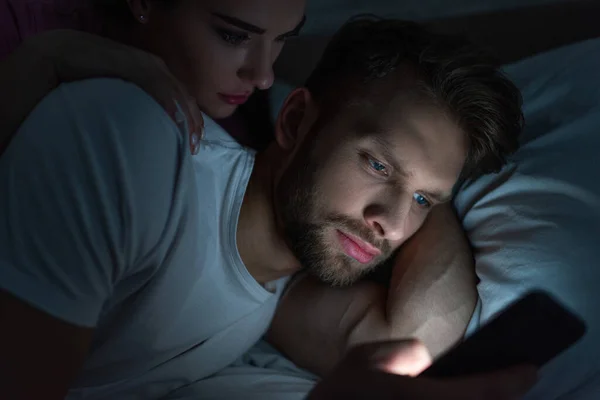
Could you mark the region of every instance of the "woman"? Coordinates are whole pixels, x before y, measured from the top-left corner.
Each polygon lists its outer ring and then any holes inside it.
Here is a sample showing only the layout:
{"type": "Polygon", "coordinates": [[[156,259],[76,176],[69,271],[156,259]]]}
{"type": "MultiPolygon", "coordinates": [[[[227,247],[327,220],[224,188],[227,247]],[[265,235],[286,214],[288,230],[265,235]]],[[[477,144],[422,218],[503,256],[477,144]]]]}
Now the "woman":
{"type": "MultiPolygon", "coordinates": [[[[58,27],[62,24],[72,28],[83,22],[88,30],[132,47],[144,50],[159,57],[191,95],[204,113],[217,120],[235,137],[244,144],[259,148],[269,141],[272,128],[268,125],[266,95],[263,91],[273,84],[272,66],[280,52],[286,39],[298,34],[303,22],[304,0],[251,0],[204,1],[190,0],[95,0],[94,7],[97,23],[92,22],[89,8],[69,7],[70,16],[80,19],[71,23],[64,17],[44,24],[44,19],[52,18],[46,1],[39,0],[23,3],[8,3],[16,16],[37,10],[34,20],[42,21],[37,28],[58,27]],[[263,133],[257,136],[247,135],[249,131],[263,133]],[[243,105],[243,110],[236,112],[243,105]]],[[[62,75],[61,79],[68,81],[73,74],[77,78],[96,75],[123,75],[134,65],[142,66],[156,76],[158,67],[148,60],[132,57],[124,51],[119,56],[114,56],[114,45],[86,38],[62,38],[50,42],[38,41],[37,50],[44,49],[46,55],[53,53],[47,49],[67,46],[70,42],[78,51],[62,52],[61,66],[77,65],[77,70],[62,75]],[[78,50],[88,51],[89,58],[79,55],[78,50]],[[113,58],[103,58],[104,52],[113,52],[113,58]]],[[[31,63],[30,54],[12,62],[16,69],[20,69],[31,63]]],[[[141,79],[140,73],[132,72],[131,80],[141,79]]],[[[36,27],[27,26],[26,32],[34,32],[36,27]]],[[[44,68],[43,62],[37,64],[36,68],[44,68]]],[[[36,76],[35,71],[30,71],[29,76],[36,76]]],[[[28,88],[34,84],[27,81],[28,88]]]]}

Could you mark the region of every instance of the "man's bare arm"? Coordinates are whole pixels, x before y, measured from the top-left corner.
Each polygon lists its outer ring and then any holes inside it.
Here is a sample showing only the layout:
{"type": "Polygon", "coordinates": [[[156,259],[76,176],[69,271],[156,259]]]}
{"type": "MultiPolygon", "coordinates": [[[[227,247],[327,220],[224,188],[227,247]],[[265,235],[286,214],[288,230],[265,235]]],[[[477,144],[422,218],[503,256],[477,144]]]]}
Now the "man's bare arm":
{"type": "Polygon", "coordinates": [[[34,399],[57,400],[64,398],[72,381],[83,363],[91,340],[93,329],[78,327],[59,320],[34,308],[4,291],[0,291],[0,399],[27,400],[34,399]]]}
{"type": "Polygon", "coordinates": [[[405,244],[397,256],[389,290],[377,283],[364,281],[347,288],[332,288],[308,276],[301,276],[294,282],[280,302],[268,336],[269,340],[298,365],[321,375],[327,373],[344,355],[349,348],[357,344],[374,341],[414,337],[423,340],[434,356],[452,345],[463,336],[477,299],[475,275],[469,245],[451,207],[447,205],[435,208],[423,227],[412,239],[405,244]]]}
{"type": "MultiPolygon", "coordinates": [[[[392,338],[417,337],[425,343],[434,358],[463,337],[477,301],[476,278],[474,262],[469,242],[450,204],[435,208],[431,216],[420,231],[404,245],[396,257],[386,305],[387,319],[390,323],[392,338]]],[[[362,342],[369,338],[360,333],[360,324],[354,334],[354,340],[362,342]]]]}

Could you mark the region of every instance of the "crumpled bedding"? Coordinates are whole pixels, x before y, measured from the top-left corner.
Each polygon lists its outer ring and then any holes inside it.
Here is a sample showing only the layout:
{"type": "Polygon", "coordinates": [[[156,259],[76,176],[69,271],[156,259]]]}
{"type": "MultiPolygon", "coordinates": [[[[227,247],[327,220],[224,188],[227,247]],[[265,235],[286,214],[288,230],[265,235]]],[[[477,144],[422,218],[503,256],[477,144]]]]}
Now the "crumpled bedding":
{"type": "Polygon", "coordinates": [[[521,148],[498,175],[488,176],[465,185],[455,198],[455,205],[475,250],[476,268],[481,282],[478,287],[480,303],[470,325],[470,332],[527,290],[534,287],[547,290],[586,320],[589,331],[582,341],[544,368],[540,382],[526,400],[578,399],[600,399],[600,355],[600,293],[597,289],[600,281],[600,40],[596,39],[552,51],[507,67],[506,71],[522,90],[526,123],[521,148]]]}

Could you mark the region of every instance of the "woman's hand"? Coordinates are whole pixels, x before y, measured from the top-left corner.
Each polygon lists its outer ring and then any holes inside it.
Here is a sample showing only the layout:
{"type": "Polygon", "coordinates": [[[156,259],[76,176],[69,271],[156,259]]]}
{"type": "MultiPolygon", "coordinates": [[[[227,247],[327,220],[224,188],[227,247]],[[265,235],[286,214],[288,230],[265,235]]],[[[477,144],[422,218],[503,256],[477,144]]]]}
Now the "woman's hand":
{"type": "Polygon", "coordinates": [[[95,35],[69,30],[58,30],[44,33],[26,40],[19,49],[0,64],[0,151],[28,114],[42,98],[62,83],[92,78],[105,77],[120,78],[135,84],[152,96],[165,110],[179,126],[187,121],[191,152],[195,154],[203,131],[203,118],[196,102],[182,85],[170,72],[162,60],[152,54],[95,35]]]}
{"type": "Polygon", "coordinates": [[[492,373],[449,379],[413,378],[430,365],[431,360],[423,344],[413,340],[395,342],[375,343],[360,346],[352,350],[332,373],[319,382],[309,396],[307,400],[336,399],[411,400],[514,400],[520,398],[533,386],[537,379],[535,369],[530,367],[518,367],[492,373]]]}

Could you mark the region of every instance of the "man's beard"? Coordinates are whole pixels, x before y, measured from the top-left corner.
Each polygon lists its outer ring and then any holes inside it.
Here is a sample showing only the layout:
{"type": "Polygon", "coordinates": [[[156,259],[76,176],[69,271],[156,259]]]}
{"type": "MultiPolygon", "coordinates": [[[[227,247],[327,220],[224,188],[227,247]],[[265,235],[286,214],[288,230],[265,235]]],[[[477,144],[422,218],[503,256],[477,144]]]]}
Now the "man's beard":
{"type": "Polygon", "coordinates": [[[280,210],[279,214],[288,245],[303,267],[310,273],[322,281],[334,286],[344,286],[353,283],[385,261],[392,254],[389,243],[376,238],[374,233],[365,224],[342,215],[319,215],[319,195],[315,182],[319,166],[311,156],[309,148],[301,154],[297,154],[282,177],[276,190],[276,203],[280,210]],[[382,253],[367,264],[363,264],[340,251],[340,247],[333,242],[337,236],[336,229],[356,236],[378,248],[382,253]]]}

